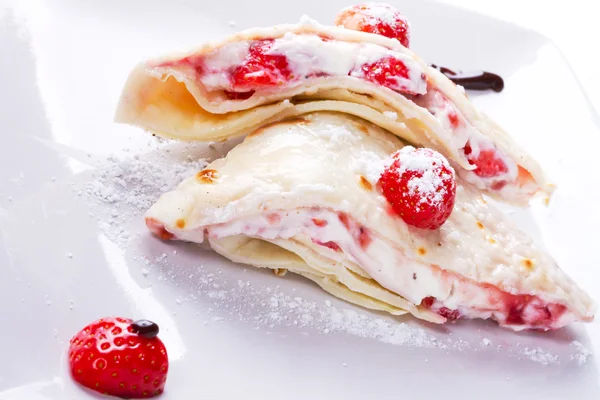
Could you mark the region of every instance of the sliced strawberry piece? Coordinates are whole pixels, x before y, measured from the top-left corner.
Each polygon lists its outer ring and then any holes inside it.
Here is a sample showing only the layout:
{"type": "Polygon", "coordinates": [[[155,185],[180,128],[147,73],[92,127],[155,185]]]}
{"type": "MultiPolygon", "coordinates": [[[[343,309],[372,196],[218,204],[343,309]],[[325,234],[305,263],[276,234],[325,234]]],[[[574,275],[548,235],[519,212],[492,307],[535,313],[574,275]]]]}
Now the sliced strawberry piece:
{"type": "Polygon", "coordinates": [[[342,26],[348,29],[372,33],[399,40],[403,46],[409,47],[410,41],[410,27],[407,19],[396,9],[388,4],[380,3],[367,3],[349,7],[341,11],[336,17],[335,22],[337,26],[342,26]]]}
{"type": "Polygon", "coordinates": [[[312,222],[317,226],[320,227],[324,227],[328,225],[328,222],[325,220],[316,218],[312,218],[312,222]]]}
{"type": "Polygon", "coordinates": [[[320,240],[313,239],[313,242],[322,246],[327,247],[335,251],[339,251],[341,250],[339,246],[335,242],[331,241],[325,242],[318,241],[320,240]]]}
{"type": "Polygon", "coordinates": [[[370,235],[368,230],[365,228],[361,226],[358,231],[359,231],[357,240],[361,248],[365,249],[369,246],[372,241],[371,235],[370,235]]]}
{"type": "Polygon", "coordinates": [[[239,92],[225,91],[225,94],[229,99],[234,100],[245,100],[251,97],[255,92],[254,90],[250,90],[252,91],[243,92],[239,92]]]}
{"type": "Polygon", "coordinates": [[[381,59],[374,63],[364,64],[361,68],[365,79],[372,82],[389,88],[398,91],[408,91],[402,80],[409,80],[409,70],[403,62],[395,57],[389,56],[381,59]]]}
{"type": "Polygon", "coordinates": [[[266,87],[282,85],[288,81],[292,75],[287,59],[284,55],[271,54],[267,54],[272,47],[274,42],[273,40],[261,40],[253,43],[250,47],[249,53],[243,63],[234,69],[231,75],[231,81],[234,92],[246,92],[245,96],[250,91],[266,87]]]}
{"type": "Polygon", "coordinates": [[[480,150],[478,155],[475,157],[469,142],[468,141],[464,148],[464,153],[467,157],[469,163],[478,167],[473,171],[478,177],[489,178],[494,177],[508,172],[508,168],[504,161],[501,159],[501,155],[498,149],[486,149],[480,150]]]}
{"type": "Polygon", "coordinates": [[[430,149],[421,148],[417,149],[407,146],[392,155],[393,159],[391,165],[386,168],[379,179],[379,183],[383,194],[397,215],[401,217],[407,224],[424,229],[437,229],[443,225],[452,212],[455,200],[456,190],[455,174],[448,162],[442,155],[430,149]]]}
{"type": "Polygon", "coordinates": [[[371,234],[367,228],[352,219],[345,213],[338,213],[338,217],[340,221],[360,246],[365,249],[371,244],[372,240],[371,234]]]}
{"type": "Polygon", "coordinates": [[[460,125],[460,120],[457,113],[453,110],[451,110],[448,114],[448,119],[453,129],[457,129],[460,125]]]}
{"type": "Polygon", "coordinates": [[[429,296],[427,297],[426,297],[422,300],[421,305],[422,306],[429,309],[432,307],[434,302],[435,302],[435,298],[430,296],[429,296]]]}
{"type": "Polygon", "coordinates": [[[350,230],[350,220],[347,214],[343,213],[339,213],[338,216],[339,219],[346,229],[350,230]]]}
{"type": "Polygon", "coordinates": [[[460,313],[458,310],[454,310],[444,307],[440,307],[436,312],[441,316],[445,318],[450,321],[452,321],[456,320],[460,318],[460,313]]]}
{"type": "Polygon", "coordinates": [[[434,312],[450,321],[458,320],[461,316],[459,311],[450,309],[446,307],[440,307],[436,304],[436,299],[430,296],[423,299],[420,305],[426,308],[430,309],[434,312]]]}

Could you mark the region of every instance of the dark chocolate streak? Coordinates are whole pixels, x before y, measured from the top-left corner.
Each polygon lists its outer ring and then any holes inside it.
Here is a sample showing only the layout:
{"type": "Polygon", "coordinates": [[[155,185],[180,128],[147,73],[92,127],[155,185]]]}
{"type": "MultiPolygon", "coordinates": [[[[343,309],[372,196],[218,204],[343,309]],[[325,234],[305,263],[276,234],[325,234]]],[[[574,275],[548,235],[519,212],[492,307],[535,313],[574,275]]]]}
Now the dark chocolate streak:
{"type": "Polygon", "coordinates": [[[431,64],[432,67],[437,69],[455,83],[462,86],[467,90],[493,90],[500,93],[504,87],[504,80],[498,75],[490,72],[482,71],[476,71],[466,72],[460,71],[456,72],[448,68],[431,64]]]}

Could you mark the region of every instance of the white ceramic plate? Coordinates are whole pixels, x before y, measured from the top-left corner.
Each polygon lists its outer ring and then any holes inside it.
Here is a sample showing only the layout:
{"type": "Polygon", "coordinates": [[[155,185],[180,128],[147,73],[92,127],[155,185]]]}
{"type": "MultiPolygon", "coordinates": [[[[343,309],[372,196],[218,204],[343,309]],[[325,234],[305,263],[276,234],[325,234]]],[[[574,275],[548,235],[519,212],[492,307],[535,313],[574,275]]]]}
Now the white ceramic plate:
{"type": "MultiPolygon", "coordinates": [[[[289,275],[280,279],[267,272],[237,266],[197,246],[161,243],[147,233],[139,216],[156,196],[199,167],[197,157],[221,155],[229,144],[213,148],[158,142],[136,128],[112,124],[112,115],[125,77],[134,64],[148,56],[218,38],[239,28],[295,21],[305,13],[323,22],[331,21],[346,0],[286,2],[268,0],[170,1],[16,1],[0,6],[0,313],[0,399],[81,399],[96,396],[76,386],[67,374],[65,356],[69,338],[81,327],[99,317],[113,315],[149,318],[158,322],[172,362],[165,399],[353,399],[432,398],[481,399],[600,399],[598,362],[593,353],[600,344],[599,323],[573,326],[553,333],[513,333],[483,322],[461,322],[441,327],[369,312],[331,298],[312,284],[289,275]]],[[[598,181],[597,172],[598,124],[564,58],[552,43],[534,32],[447,5],[394,1],[413,23],[413,48],[429,61],[464,69],[489,69],[507,78],[505,92],[473,95],[475,102],[516,136],[537,157],[560,186],[549,209],[537,204],[527,211],[506,211],[547,246],[565,270],[595,297],[600,299],[598,181]]]]}

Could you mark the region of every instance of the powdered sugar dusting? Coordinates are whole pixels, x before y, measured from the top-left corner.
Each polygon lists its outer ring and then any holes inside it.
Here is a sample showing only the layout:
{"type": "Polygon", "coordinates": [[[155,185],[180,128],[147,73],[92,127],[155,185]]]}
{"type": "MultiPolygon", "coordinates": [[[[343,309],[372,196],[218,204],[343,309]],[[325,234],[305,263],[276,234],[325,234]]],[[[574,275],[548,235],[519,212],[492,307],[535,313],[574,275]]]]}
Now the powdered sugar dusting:
{"type": "MultiPolygon", "coordinates": [[[[357,149],[353,154],[353,159],[351,163],[352,170],[358,175],[364,176],[371,184],[375,185],[386,167],[386,163],[390,162],[387,157],[382,157],[374,152],[362,149],[357,149]]],[[[336,150],[342,148],[350,146],[360,141],[360,137],[344,126],[333,124],[327,124],[322,129],[318,129],[313,132],[326,139],[326,146],[329,146],[336,150]]]]}
{"type": "Polygon", "coordinates": [[[330,145],[336,148],[352,145],[352,144],[357,142],[358,140],[357,136],[347,128],[343,126],[331,124],[327,124],[324,129],[319,129],[315,130],[319,135],[327,139],[330,145]]]}
{"type": "Polygon", "coordinates": [[[411,146],[406,146],[399,151],[400,166],[398,172],[401,175],[408,171],[413,171],[418,173],[409,180],[408,187],[411,194],[419,194],[421,198],[420,202],[435,205],[442,202],[447,192],[444,182],[449,179],[453,179],[453,177],[446,173],[441,167],[453,172],[447,160],[437,152],[422,150],[418,150],[411,146]]]}
{"type": "Polygon", "coordinates": [[[369,3],[364,11],[365,15],[372,18],[375,21],[371,21],[372,24],[376,24],[380,21],[388,25],[394,29],[398,23],[397,18],[397,14],[392,6],[388,4],[382,3],[369,3]]]}
{"type": "Polygon", "coordinates": [[[125,228],[128,222],[141,217],[163,193],[173,189],[182,181],[206,166],[207,162],[202,158],[197,158],[193,155],[196,145],[190,144],[178,150],[178,160],[171,155],[169,147],[158,144],[156,152],[143,156],[138,155],[130,156],[118,156],[112,155],[106,158],[104,165],[92,173],[92,178],[81,187],[74,188],[79,196],[85,196],[109,207],[102,207],[89,215],[98,219],[100,226],[110,239],[121,244],[129,240],[130,234],[125,228]]]}
{"type": "Polygon", "coordinates": [[[383,158],[375,153],[370,151],[363,150],[356,153],[352,162],[352,168],[355,173],[363,176],[373,185],[375,185],[391,160],[386,158],[383,158]]]}
{"type": "Polygon", "coordinates": [[[577,341],[572,341],[571,346],[575,348],[577,352],[571,356],[571,359],[576,361],[579,365],[583,365],[586,364],[588,359],[591,355],[592,354],[590,350],[585,347],[581,342],[577,341]]]}
{"type": "Polygon", "coordinates": [[[184,179],[192,175],[203,168],[206,164],[205,160],[192,160],[188,159],[182,162],[174,163],[168,163],[158,159],[143,159],[138,156],[131,158],[122,158],[114,156],[108,156],[105,168],[101,169],[93,174],[93,178],[86,187],[86,193],[104,202],[117,205],[116,207],[129,206],[137,211],[141,211],[150,207],[162,193],[171,190],[184,179]]]}
{"type": "Polygon", "coordinates": [[[551,353],[544,351],[541,347],[533,348],[529,348],[525,347],[521,352],[522,355],[528,357],[532,361],[543,364],[544,365],[555,364],[559,363],[559,357],[551,353]]]}
{"type": "Polygon", "coordinates": [[[463,341],[451,339],[441,340],[428,333],[422,328],[410,324],[372,316],[359,310],[335,307],[330,300],[318,303],[273,287],[252,285],[250,281],[237,279],[229,279],[226,274],[219,274],[220,269],[215,273],[213,269],[202,266],[193,269],[193,280],[189,278],[190,270],[185,271],[176,263],[169,263],[167,259],[154,258],[146,267],[146,279],[154,278],[160,281],[172,281],[177,286],[184,283],[194,288],[191,294],[174,299],[178,304],[197,303],[202,296],[214,304],[209,309],[209,315],[219,309],[238,319],[256,324],[256,328],[265,327],[272,330],[277,326],[293,327],[303,331],[308,329],[319,334],[346,333],[357,337],[377,340],[394,345],[412,347],[463,350],[470,346],[463,341]]]}

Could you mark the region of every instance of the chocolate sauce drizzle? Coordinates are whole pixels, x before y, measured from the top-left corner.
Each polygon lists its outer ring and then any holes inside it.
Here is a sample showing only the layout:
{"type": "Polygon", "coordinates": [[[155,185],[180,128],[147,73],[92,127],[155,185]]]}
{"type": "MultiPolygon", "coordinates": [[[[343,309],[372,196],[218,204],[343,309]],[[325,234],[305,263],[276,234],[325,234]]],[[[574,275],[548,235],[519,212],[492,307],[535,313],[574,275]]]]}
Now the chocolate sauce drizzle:
{"type": "Polygon", "coordinates": [[[482,71],[474,71],[466,72],[460,71],[456,72],[448,68],[432,64],[431,66],[437,69],[455,83],[462,86],[467,90],[492,90],[496,92],[501,92],[504,87],[504,80],[498,75],[490,72],[482,71]]]}

